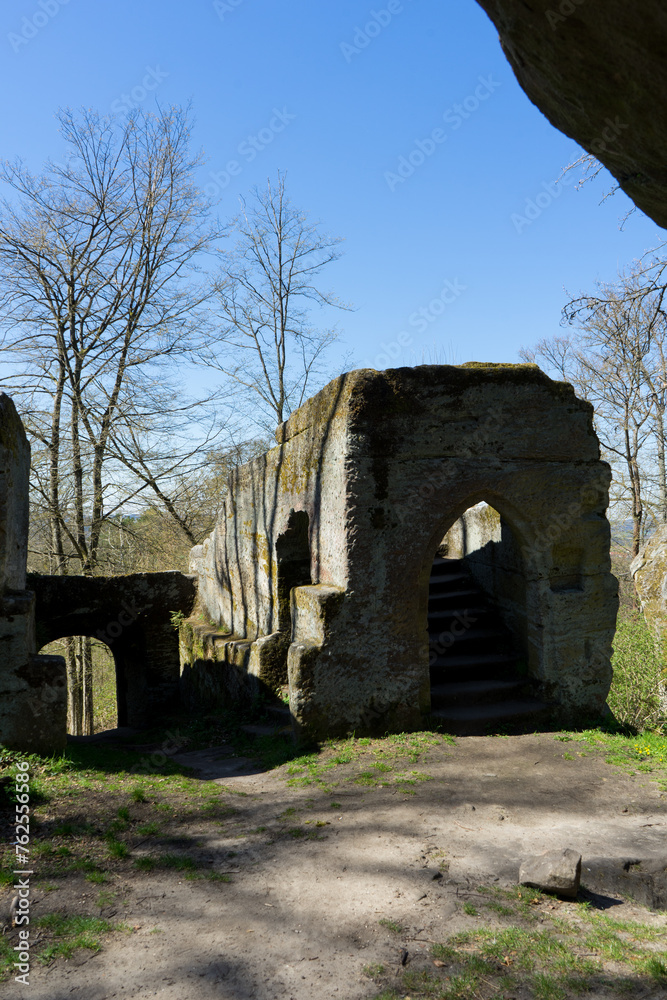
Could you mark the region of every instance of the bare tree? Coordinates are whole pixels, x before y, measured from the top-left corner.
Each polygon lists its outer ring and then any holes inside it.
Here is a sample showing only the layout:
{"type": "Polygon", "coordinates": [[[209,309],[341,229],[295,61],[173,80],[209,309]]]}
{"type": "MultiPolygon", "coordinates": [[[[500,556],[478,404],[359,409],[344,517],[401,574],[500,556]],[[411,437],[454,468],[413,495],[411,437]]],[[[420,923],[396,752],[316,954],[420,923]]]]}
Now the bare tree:
{"type": "MultiPolygon", "coordinates": [[[[5,331],[5,358],[12,366],[9,389],[18,401],[34,444],[34,496],[49,525],[49,564],[54,573],[96,573],[103,526],[148,488],[166,502],[169,481],[195,454],[191,440],[179,454],[172,448],[168,463],[158,463],[147,482],[145,466],[120,457],[118,443],[129,423],[149,433],[156,431],[154,385],[168,386],[174,363],[188,355],[204,330],[211,284],[197,275],[204,255],[214,247],[219,231],[209,223],[209,206],[195,187],[194,174],[201,157],[190,152],[191,127],[188,113],[176,108],[154,114],[137,112],[120,123],[90,111],[59,113],[61,132],[71,150],[65,165],[51,163],[36,177],[19,161],[0,163],[0,178],[13,192],[0,206],[0,319],[5,331]],[[126,479],[117,477],[122,466],[126,479]]],[[[89,652],[70,659],[70,724],[87,727],[91,718],[89,652]],[[84,702],[72,703],[82,689],[84,702]]],[[[168,394],[172,401],[181,399],[174,383],[168,394]]]]}
{"type": "Polygon", "coordinates": [[[667,385],[666,349],[667,319],[662,309],[662,294],[647,290],[637,269],[621,275],[617,284],[600,284],[595,296],[582,296],[569,302],[563,312],[564,322],[576,327],[576,334],[541,341],[533,350],[522,350],[521,355],[525,360],[535,361],[574,385],[578,393],[594,405],[596,427],[606,454],[614,469],[612,502],[630,514],[633,526],[632,553],[636,555],[642,542],[648,514],[651,520],[667,520],[667,492],[665,444],[665,417],[667,385]]]}
{"type": "Polygon", "coordinates": [[[236,238],[233,248],[226,256],[217,292],[223,328],[199,355],[199,361],[221,372],[235,384],[237,393],[248,405],[254,423],[269,431],[300,405],[322,376],[324,354],[337,337],[335,329],[318,330],[309,324],[309,310],[313,305],[348,308],[331,293],[319,289],[315,282],[323,268],[340,257],[340,239],[325,235],[287,198],[284,175],[279,174],[275,187],[269,181],[265,191],[253,190],[253,199],[232,222],[231,229],[236,238]]]}

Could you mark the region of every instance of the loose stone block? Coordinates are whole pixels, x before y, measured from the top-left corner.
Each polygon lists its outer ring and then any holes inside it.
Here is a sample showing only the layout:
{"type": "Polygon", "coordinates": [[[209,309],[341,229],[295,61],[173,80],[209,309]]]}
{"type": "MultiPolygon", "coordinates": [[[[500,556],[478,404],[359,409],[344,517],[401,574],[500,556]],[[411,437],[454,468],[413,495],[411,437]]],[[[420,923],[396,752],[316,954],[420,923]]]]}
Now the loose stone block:
{"type": "Polygon", "coordinates": [[[546,851],[527,860],[520,867],[519,880],[520,884],[540,890],[544,892],[557,894],[571,898],[576,898],[580,885],[582,856],[572,849],[546,851]]]}

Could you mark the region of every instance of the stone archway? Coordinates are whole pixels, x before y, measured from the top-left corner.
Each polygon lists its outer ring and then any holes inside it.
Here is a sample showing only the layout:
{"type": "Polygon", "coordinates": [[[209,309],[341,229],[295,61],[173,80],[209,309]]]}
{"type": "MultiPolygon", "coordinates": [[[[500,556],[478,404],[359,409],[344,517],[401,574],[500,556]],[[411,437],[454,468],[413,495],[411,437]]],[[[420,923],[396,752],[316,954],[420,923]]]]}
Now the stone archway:
{"type": "Polygon", "coordinates": [[[142,726],[179,705],[180,666],[178,632],[173,621],[174,614],[189,615],[194,605],[196,590],[194,579],[177,572],[164,572],[112,577],[50,576],[28,575],[28,586],[36,595],[35,617],[38,647],[42,648],[54,640],[73,635],[85,635],[100,639],[111,648],[115,663],[119,726],[142,726]]]}

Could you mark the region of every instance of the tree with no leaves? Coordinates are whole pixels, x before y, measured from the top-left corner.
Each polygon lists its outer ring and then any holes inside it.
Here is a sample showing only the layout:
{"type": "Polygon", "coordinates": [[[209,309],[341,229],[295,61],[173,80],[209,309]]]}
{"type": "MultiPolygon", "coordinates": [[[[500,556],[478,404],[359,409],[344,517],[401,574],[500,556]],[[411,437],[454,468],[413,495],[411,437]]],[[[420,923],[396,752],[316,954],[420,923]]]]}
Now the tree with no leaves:
{"type": "Polygon", "coordinates": [[[539,363],[573,385],[578,393],[594,405],[597,432],[614,471],[612,502],[630,514],[633,529],[631,554],[636,556],[641,545],[648,513],[652,521],[667,521],[667,495],[665,417],[667,401],[667,316],[663,310],[664,289],[647,286],[643,270],[639,266],[622,275],[616,284],[599,284],[596,295],[581,296],[568,303],[563,312],[563,321],[578,328],[576,334],[541,341],[533,350],[521,350],[522,359],[539,363]]]}
{"type": "MultiPolygon", "coordinates": [[[[211,285],[197,276],[204,255],[213,249],[219,233],[209,222],[209,206],[196,187],[193,177],[201,159],[190,152],[191,126],[187,112],[175,108],[157,113],[135,112],[121,123],[92,112],[61,112],[58,121],[70,151],[65,164],[48,163],[43,173],[34,176],[20,161],[0,163],[0,178],[13,194],[0,205],[0,321],[5,331],[3,360],[10,365],[9,390],[17,399],[33,444],[33,498],[48,524],[48,562],[52,573],[96,573],[103,526],[148,491],[165,506],[175,507],[170,489],[200,450],[189,439],[181,448],[173,425],[187,423],[188,409],[171,378],[178,360],[185,357],[202,335],[211,285]],[[132,435],[136,446],[134,451],[125,446],[132,435]]],[[[89,657],[79,669],[69,654],[70,732],[89,731],[92,720],[89,657]]],[[[210,432],[204,432],[201,447],[210,446],[210,432]]]]}
{"type": "Polygon", "coordinates": [[[253,422],[266,431],[283,422],[317,385],[323,374],[324,354],[338,336],[334,329],[317,330],[309,324],[309,307],[313,305],[348,308],[331,293],[322,291],[315,282],[324,267],[340,257],[340,239],[325,235],[287,198],[284,175],[279,174],[275,187],[268,181],[266,190],[254,189],[251,205],[243,203],[242,211],[231,223],[234,247],[225,255],[222,275],[217,287],[221,330],[199,355],[199,361],[225,375],[235,385],[235,403],[242,401],[253,422]]]}

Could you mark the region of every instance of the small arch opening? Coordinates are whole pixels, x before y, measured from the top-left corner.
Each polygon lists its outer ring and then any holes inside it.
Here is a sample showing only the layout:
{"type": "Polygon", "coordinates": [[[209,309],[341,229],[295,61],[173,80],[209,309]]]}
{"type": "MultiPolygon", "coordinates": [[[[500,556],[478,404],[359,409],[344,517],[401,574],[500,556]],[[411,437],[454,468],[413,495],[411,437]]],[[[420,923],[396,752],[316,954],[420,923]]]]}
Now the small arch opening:
{"type": "Polygon", "coordinates": [[[107,644],[89,636],[81,635],[60,638],[43,647],[41,653],[64,656],[67,670],[67,734],[73,736],[90,735],[119,727],[119,721],[116,667],[113,652],[107,644]]]}
{"type": "Polygon", "coordinates": [[[507,521],[495,507],[482,500],[468,508],[449,528],[437,547],[428,582],[428,634],[432,713],[458,732],[483,732],[496,726],[532,719],[547,707],[535,697],[529,659],[527,600],[527,584],[519,540],[507,521]]]}

